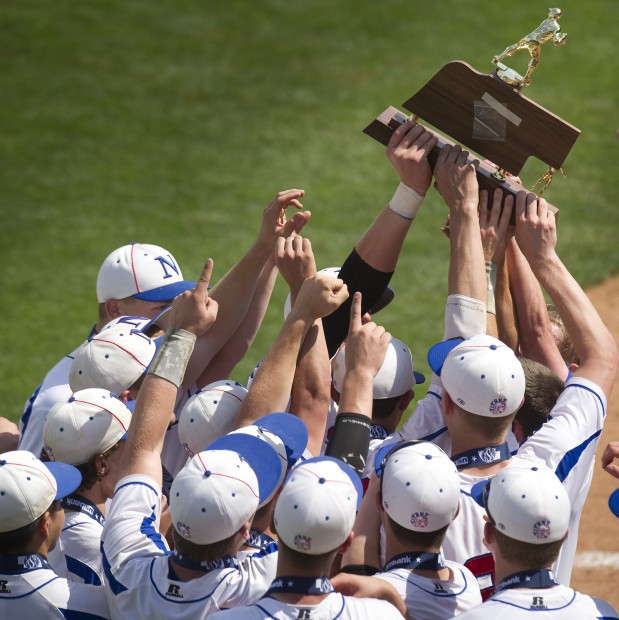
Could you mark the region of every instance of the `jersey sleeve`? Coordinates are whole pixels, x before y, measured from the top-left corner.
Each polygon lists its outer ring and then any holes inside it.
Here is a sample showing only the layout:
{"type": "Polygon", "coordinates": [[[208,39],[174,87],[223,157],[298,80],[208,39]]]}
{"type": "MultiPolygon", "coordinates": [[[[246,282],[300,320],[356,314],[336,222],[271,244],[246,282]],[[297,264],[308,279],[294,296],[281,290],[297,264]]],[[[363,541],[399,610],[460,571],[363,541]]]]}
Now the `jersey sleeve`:
{"type": "Polygon", "coordinates": [[[103,561],[107,577],[107,567],[111,570],[112,575],[118,577],[118,573],[129,560],[138,557],[154,557],[168,554],[169,550],[166,542],[159,532],[161,503],[161,492],[153,478],[141,475],[132,475],[121,479],[117,485],[101,539],[101,547],[103,554],[103,561]]]}

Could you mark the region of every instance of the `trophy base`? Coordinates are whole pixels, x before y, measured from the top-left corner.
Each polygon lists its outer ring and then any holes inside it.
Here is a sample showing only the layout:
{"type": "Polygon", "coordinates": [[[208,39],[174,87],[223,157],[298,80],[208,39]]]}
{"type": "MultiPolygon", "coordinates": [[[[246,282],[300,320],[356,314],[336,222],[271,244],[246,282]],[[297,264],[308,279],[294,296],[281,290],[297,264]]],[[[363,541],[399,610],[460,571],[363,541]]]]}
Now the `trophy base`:
{"type": "Polygon", "coordinates": [[[504,82],[520,90],[525,84],[525,78],[514,70],[508,67],[504,64],[500,62],[496,62],[496,73],[498,77],[504,82]]]}

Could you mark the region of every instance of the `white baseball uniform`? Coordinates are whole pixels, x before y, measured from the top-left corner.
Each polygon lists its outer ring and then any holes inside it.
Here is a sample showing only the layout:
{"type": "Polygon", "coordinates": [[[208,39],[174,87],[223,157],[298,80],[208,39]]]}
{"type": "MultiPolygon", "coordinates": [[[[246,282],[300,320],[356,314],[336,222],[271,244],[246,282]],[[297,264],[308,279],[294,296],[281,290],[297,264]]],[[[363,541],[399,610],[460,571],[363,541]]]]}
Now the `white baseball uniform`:
{"type": "Polygon", "coordinates": [[[65,511],[65,523],[56,547],[49,554],[49,562],[54,570],[60,575],[72,581],[100,586],[104,583],[102,556],[100,546],[101,536],[105,519],[96,506],[81,497],[74,494],[62,500],[65,511]]]}
{"type": "Polygon", "coordinates": [[[192,581],[179,581],[168,558],[169,551],[159,531],[161,493],[153,479],[143,475],[131,475],[119,480],[107,518],[102,537],[103,562],[111,617],[120,619],[142,617],[154,620],[168,618],[203,618],[221,608],[251,604],[265,594],[275,574],[277,554],[269,550],[255,554],[239,564],[215,569],[192,581]]]}
{"type": "MultiPolygon", "coordinates": [[[[602,429],[606,408],[606,399],[602,390],[594,383],[581,377],[573,377],[568,382],[551,413],[551,419],[521,445],[516,455],[509,462],[508,467],[530,467],[540,462],[544,463],[555,472],[564,485],[571,501],[569,535],[562,547],[559,557],[553,568],[557,580],[565,585],[569,584],[576,548],[579,522],[585,499],[591,483],[595,452],[602,429]]],[[[475,483],[488,478],[472,476],[461,470],[461,500],[460,513],[449,527],[443,546],[445,557],[463,564],[478,578],[482,595],[490,593],[493,585],[493,558],[483,544],[483,518],[485,511],[470,495],[471,488],[475,483]]]]}
{"type": "Polygon", "coordinates": [[[87,620],[101,620],[110,618],[104,589],[90,585],[74,583],[66,580],[56,574],[43,556],[36,554],[28,555],[0,555],[0,618],[55,619],[71,618],[87,620]]]}
{"type": "Polygon", "coordinates": [[[606,602],[584,595],[562,585],[549,588],[517,588],[497,593],[481,605],[460,616],[461,620],[523,620],[527,619],[544,620],[554,619],[559,620],[611,620],[619,618],[616,611],[606,602]]]}
{"type": "Polygon", "coordinates": [[[433,579],[419,575],[406,568],[397,568],[374,575],[374,577],[385,580],[395,588],[405,602],[411,617],[417,620],[442,620],[454,617],[478,605],[482,602],[480,591],[475,576],[465,567],[450,561],[445,561],[446,567],[450,569],[451,576],[448,580],[433,579]]]}
{"type": "Polygon", "coordinates": [[[387,602],[375,599],[346,597],[338,593],[330,593],[319,604],[304,606],[288,604],[271,597],[265,597],[249,607],[239,607],[214,614],[213,618],[224,620],[252,620],[263,620],[267,619],[288,620],[347,620],[402,620],[402,616],[394,606],[387,602]]]}

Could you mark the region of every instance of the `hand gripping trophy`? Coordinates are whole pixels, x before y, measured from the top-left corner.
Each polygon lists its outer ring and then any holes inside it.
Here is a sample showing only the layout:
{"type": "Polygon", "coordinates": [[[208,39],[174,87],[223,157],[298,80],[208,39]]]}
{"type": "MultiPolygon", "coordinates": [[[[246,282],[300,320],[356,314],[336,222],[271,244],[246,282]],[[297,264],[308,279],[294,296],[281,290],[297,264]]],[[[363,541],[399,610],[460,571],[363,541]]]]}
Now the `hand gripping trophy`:
{"type": "Polygon", "coordinates": [[[568,34],[560,32],[560,26],[558,22],[561,16],[561,8],[550,8],[547,18],[533,31],[514,44],[509,46],[500,54],[494,57],[492,62],[497,66],[497,72],[500,78],[513,86],[520,87],[531,84],[531,75],[537,66],[539,59],[542,44],[552,40],[555,46],[563,45],[568,34]],[[518,75],[501,62],[505,58],[510,57],[516,53],[527,50],[531,57],[524,77],[518,75]]]}

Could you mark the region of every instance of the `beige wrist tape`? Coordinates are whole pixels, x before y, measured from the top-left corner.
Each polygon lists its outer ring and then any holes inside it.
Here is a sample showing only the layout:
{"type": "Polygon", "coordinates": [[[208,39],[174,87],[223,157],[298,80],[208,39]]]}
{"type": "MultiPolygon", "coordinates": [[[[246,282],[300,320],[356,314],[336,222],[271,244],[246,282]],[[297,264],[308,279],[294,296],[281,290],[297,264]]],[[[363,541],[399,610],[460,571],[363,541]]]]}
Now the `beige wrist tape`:
{"type": "Polygon", "coordinates": [[[412,188],[400,182],[389,204],[390,209],[407,219],[413,220],[421,206],[424,197],[412,188]]]}
{"type": "Polygon", "coordinates": [[[445,330],[444,339],[456,338],[457,337],[468,338],[474,335],[486,333],[486,306],[482,301],[462,295],[455,294],[448,296],[445,311],[445,330]]]}
{"type": "Polygon", "coordinates": [[[147,372],[172,382],[178,389],[182,383],[187,365],[192,353],[197,338],[195,334],[182,329],[171,328],[166,333],[161,344],[148,368],[147,372]]]}
{"type": "Polygon", "coordinates": [[[492,261],[486,261],[487,291],[487,300],[486,304],[488,313],[496,314],[495,295],[497,272],[497,264],[492,261]]]}

